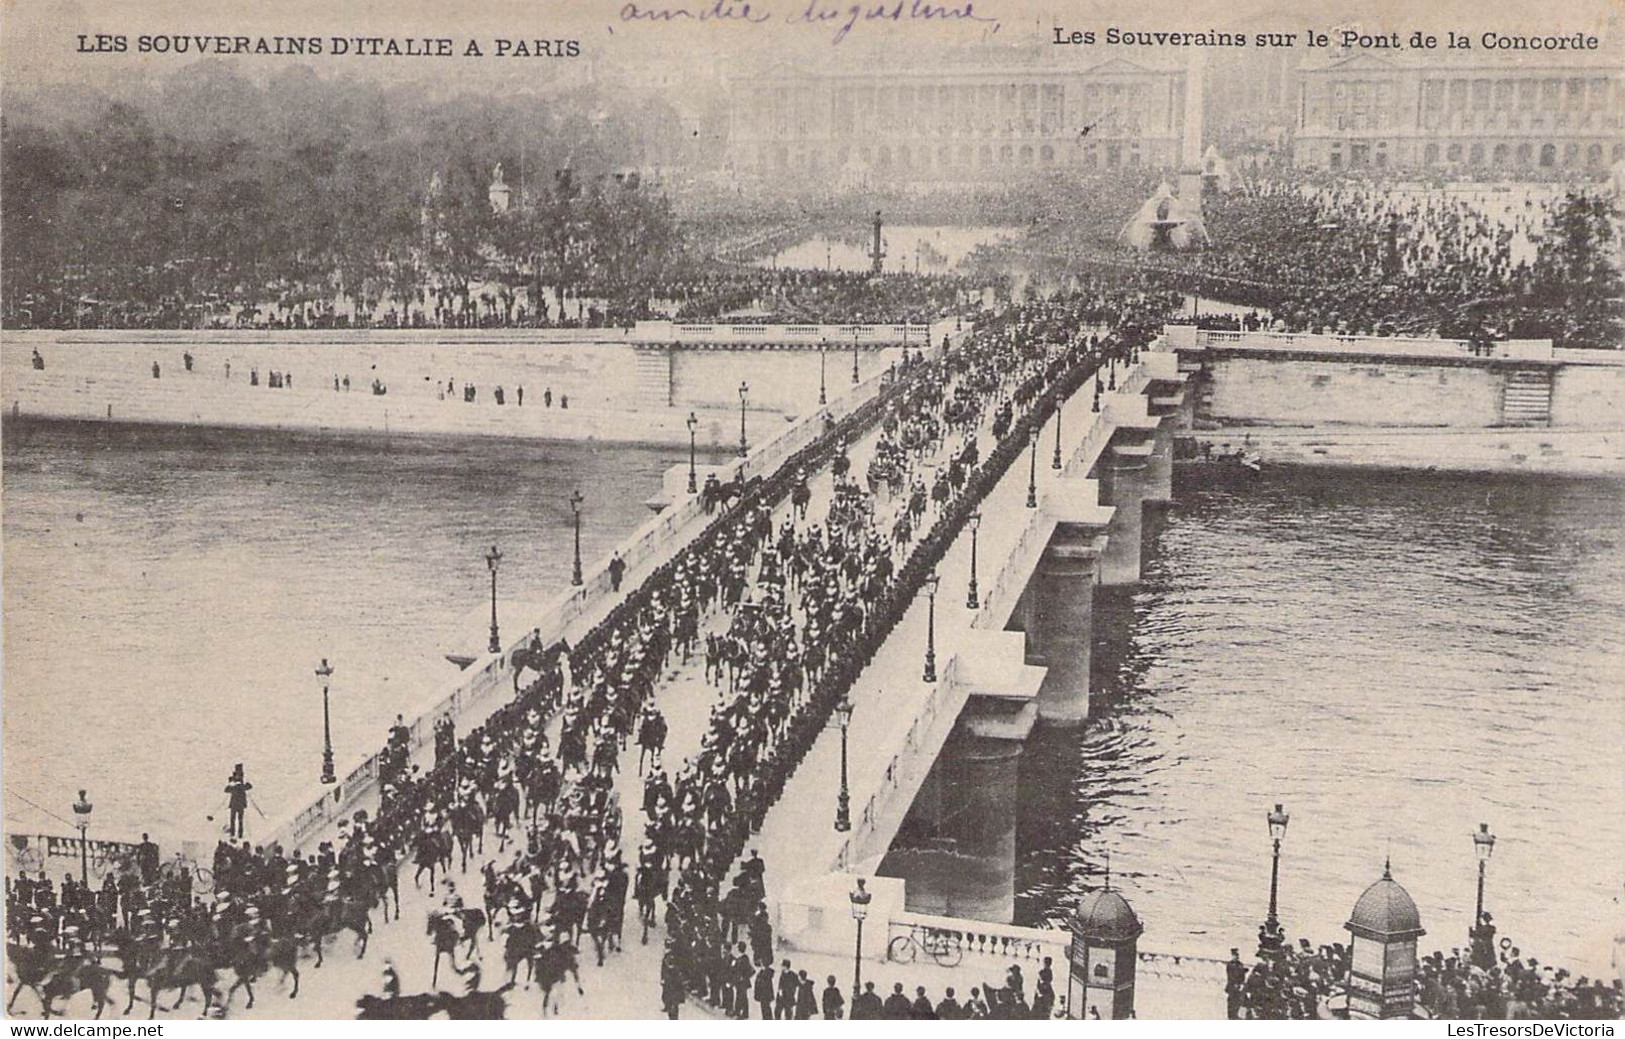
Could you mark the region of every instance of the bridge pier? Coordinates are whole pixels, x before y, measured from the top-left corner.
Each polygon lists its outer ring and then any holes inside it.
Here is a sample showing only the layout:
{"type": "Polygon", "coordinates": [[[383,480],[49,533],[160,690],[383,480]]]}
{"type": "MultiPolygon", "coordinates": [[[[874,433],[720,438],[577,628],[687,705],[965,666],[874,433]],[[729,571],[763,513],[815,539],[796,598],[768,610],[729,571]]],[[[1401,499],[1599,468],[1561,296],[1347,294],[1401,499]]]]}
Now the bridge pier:
{"type": "Polygon", "coordinates": [[[968,708],[932,768],[877,873],[902,879],[906,882],[906,908],[912,912],[1004,923],[1013,920],[1019,763],[1026,739],[976,724],[974,702],[968,708]]]}
{"type": "MultiPolygon", "coordinates": [[[[1153,441],[1140,439],[1122,440],[1115,438],[1099,464],[1103,500],[1115,509],[1107,531],[1107,543],[1101,559],[1099,583],[1106,586],[1135,585],[1140,580],[1143,530],[1143,502],[1154,495],[1150,462],[1153,452],[1153,441]]],[[[1168,474],[1171,489],[1171,454],[1168,474]]]]}
{"type": "Polygon", "coordinates": [[[1062,726],[1080,726],[1089,716],[1093,598],[1102,556],[1107,547],[1103,529],[1094,528],[1058,529],[1040,563],[1035,587],[1029,594],[1032,624],[1028,662],[1047,667],[1038,697],[1038,717],[1041,722],[1062,726]]]}

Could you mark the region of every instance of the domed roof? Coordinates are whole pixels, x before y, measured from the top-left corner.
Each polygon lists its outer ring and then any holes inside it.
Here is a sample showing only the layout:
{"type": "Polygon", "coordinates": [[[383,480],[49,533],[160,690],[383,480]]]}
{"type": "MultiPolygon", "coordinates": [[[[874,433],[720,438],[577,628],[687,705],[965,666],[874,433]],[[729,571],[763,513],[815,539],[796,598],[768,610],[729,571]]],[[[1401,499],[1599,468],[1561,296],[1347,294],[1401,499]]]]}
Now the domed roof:
{"type": "Polygon", "coordinates": [[[1419,936],[1425,933],[1420,923],[1419,911],[1407,890],[1392,878],[1390,869],[1386,863],[1383,877],[1367,888],[1357,901],[1345,928],[1355,935],[1375,940],[1388,940],[1419,936]]]}
{"type": "Polygon", "coordinates": [[[1086,939],[1097,942],[1116,943],[1134,941],[1143,931],[1143,926],[1126,900],[1116,891],[1105,889],[1089,894],[1080,904],[1074,915],[1073,928],[1086,939]]]}

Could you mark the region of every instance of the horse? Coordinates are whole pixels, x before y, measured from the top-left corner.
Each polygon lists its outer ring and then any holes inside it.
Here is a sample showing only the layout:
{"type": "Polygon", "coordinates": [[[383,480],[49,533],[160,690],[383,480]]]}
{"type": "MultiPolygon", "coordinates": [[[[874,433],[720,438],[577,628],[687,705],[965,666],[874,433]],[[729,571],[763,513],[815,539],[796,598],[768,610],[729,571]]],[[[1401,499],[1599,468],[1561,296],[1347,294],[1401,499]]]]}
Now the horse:
{"type": "Polygon", "coordinates": [[[581,984],[576,946],[560,937],[549,941],[544,937],[537,950],[533,962],[533,975],[543,994],[542,1012],[545,1017],[551,1004],[551,992],[568,977],[572,979],[579,995],[584,995],[584,989],[581,984]]]}
{"type": "Polygon", "coordinates": [[[253,941],[241,944],[229,964],[237,979],[226,992],[223,1006],[228,1008],[237,988],[243,987],[248,995],[247,1007],[252,1008],[256,1002],[252,982],[262,976],[272,967],[280,969],[282,982],[292,976],[293,986],[288,999],[298,998],[300,979],[298,964],[299,941],[291,937],[264,936],[253,941]]]}
{"type": "Polygon", "coordinates": [[[62,958],[45,980],[42,997],[43,1017],[50,1018],[53,1014],[53,1003],[60,998],[71,999],[81,991],[90,991],[95,1009],[95,1018],[99,1020],[107,1004],[114,972],[88,957],[62,958]]]}
{"type": "Polygon", "coordinates": [[[17,983],[5,1008],[9,1014],[24,987],[30,989],[43,1004],[45,1000],[42,987],[55,964],[55,956],[50,951],[19,943],[8,943],[6,958],[16,975],[17,983]]]}
{"type": "Polygon", "coordinates": [[[791,500],[798,522],[804,521],[810,504],[811,496],[810,489],[804,474],[799,477],[792,491],[791,500]]]}
{"type": "MultiPolygon", "coordinates": [[[[475,854],[477,844],[483,852],[483,831],[485,823],[485,815],[477,801],[471,798],[452,808],[449,814],[452,832],[460,853],[460,870],[466,874],[469,858],[475,854]]],[[[434,870],[431,866],[431,894],[434,889],[434,870]]]]}
{"type": "Polygon", "coordinates": [[[339,897],[310,908],[300,931],[307,936],[313,945],[317,969],[323,965],[323,946],[327,939],[347,930],[353,932],[357,939],[356,959],[364,958],[372,926],[367,901],[350,897],[339,897]]]}
{"type": "Polygon", "coordinates": [[[431,984],[437,984],[439,962],[442,956],[450,957],[452,969],[461,975],[469,971],[458,967],[456,952],[459,945],[467,943],[470,957],[474,954],[478,931],[485,926],[485,912],[477,909],[465,909],[454,915],[443,911],[432,912],[428,917],[427,931],[435,950],[431,984]],[[472,914],[478,914],[478,922],[465,934],[461,929],[465,922],[472,922],[472,914]]]}
{"type": "Polygon", "coordinates": [[[200,988],[204,997],[203,1016],[207,1016],[214,1003],[220,996],[217,985],[217,968],[207,957],[194,950],[177,948],[160,951],[153,961],[151,970],[146,979],[149,987],[149,1020],[154,1017],[160,1002],[159,993],[167,988],[179,988],[179,994],[170,1011],[178,1010],[185,1000],[188,991],[194,984],[200,988]]]}

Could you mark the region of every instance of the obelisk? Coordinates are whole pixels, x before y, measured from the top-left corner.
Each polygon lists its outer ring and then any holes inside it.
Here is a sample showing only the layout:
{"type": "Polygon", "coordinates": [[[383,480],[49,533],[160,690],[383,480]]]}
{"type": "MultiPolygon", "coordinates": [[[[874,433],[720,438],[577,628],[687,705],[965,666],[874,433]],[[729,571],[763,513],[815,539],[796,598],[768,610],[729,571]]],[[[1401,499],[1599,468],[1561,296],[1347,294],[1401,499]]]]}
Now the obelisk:
{"type": "Polygon", "coordinates": [[[1181,147],[1179,184],[1180,216],[1185,220],[1184,237],[1190,246],[1205,245],[1208,240],[1203,213],[1202,143],[1204,106],[1205,50],[1194,46],[1190,51],[1185,84],[1183,130],[1181,147]]]}

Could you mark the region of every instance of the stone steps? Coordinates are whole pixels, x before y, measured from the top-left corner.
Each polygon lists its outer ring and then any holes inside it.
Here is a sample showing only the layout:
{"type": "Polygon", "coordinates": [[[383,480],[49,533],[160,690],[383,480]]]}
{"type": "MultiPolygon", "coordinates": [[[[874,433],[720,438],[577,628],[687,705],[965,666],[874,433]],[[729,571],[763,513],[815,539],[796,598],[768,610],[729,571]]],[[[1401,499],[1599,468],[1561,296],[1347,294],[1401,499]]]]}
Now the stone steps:
{"type": "Polygon", "coordinates": [[[1502,424],[1515,426],[1549,426],[1551,419],[1551,372],[1544,369],[1518,369],[1509,373],[1503,386],[1502,424]]]}

